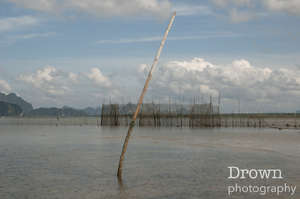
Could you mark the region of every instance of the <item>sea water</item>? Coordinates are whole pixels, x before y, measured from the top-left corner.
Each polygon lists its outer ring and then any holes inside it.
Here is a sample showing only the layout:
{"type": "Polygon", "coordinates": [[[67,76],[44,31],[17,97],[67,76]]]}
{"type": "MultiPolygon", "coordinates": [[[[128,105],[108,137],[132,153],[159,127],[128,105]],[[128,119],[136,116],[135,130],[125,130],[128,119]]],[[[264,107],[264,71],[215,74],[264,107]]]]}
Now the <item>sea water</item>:
{"type": "Polygon", "coordinates": [[[76,126],[0,125],[0,199],[52,199],[56,198],[77,199],[130,199],[134,198],[149,199],[174,199],[181,198],[194,199],[245,198],[300,198],[300,133],[296,130],[259,129],[252,128],[234,129],[230,128],[212,129],[166,128],[136,128],[130,140],[124,163],[122,183],[118,182],[116,175],[119,157],[127,130],[126,126],[118,128],[88,126],[76,126]],[[283,179],[228,179],[230,173],[228,167],[232,166],[248,169],[278,169],[282,171],[283,179]],[[235,192],[228,196],[228,187],[236,185],[245,186],[279,186],[285,183],[299,187],[294,195],[270,193],[263,195],[251,192],[235,192]]]}

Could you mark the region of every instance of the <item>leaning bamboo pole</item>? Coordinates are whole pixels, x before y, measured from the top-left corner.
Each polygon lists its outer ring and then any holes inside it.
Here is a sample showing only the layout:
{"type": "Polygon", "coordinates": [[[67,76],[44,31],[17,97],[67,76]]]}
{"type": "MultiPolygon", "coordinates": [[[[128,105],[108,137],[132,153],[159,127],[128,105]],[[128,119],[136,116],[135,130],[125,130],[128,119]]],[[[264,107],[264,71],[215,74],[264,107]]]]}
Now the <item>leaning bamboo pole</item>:
{"type": "Polygon", "coordinates": [[[120,181],[122,178],[122,172],[123,162],[126,150],[127,150],[128,142],[135,124],[138,114],[140,110],[141,104],[143,103],[143,99],[149,85],[149,83],[152,77],[152,73],[154,69],[158,63],[159,58],[163,48],[169,32],[175,19],[176,13],[175,11],[172,16],[169,24],[166,30],[155,58],[154,59],[152,66],[150,70],[143,89],[141,94],[134,114],[131,122],[125,139],[120,157],[117,175],[120,181]]]}

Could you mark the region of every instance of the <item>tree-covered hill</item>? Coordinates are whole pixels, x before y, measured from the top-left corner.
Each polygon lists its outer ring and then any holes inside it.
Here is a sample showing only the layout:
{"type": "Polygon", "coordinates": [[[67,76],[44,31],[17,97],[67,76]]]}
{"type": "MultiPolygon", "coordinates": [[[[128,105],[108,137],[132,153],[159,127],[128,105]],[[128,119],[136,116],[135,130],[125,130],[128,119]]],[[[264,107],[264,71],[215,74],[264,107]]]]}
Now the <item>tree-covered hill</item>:
{"type": "Polygon", "coordinates": [[[19,116],[22,112],[22,110],[18,105],[5,102],[1,102],[0,100],[0,116],[19,116]]]}

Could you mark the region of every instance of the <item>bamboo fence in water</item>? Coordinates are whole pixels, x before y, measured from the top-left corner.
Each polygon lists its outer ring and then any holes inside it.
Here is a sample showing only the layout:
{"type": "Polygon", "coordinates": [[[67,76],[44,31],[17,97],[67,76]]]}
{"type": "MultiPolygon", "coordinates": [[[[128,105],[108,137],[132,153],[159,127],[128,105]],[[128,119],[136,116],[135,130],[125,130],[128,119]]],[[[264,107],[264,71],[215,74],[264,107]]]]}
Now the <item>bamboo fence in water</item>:
{"type": "MultiPolygon", "coordinates": [[[[263,128],[269,126],[262,116],[250,114],[220,114],[220,110],[219,105],[213,105],[211,102],[207,104],[199,104],[185,105],[185,109],[182,105],[169,105],[168,110],[161,110],[161,105],[152,103],[142,105],[139,115],[136,121],[136,125],[140,127],[146,126],[159,127],[188,127],[193,128],[200,127],[207,128],[230,127],[246,127],[263,128]]],[[[101,126],[129,126],[136,105],[126,105],[127,109],[126,111],[122,110],[122,105],[116,104],[103,104],[102,107],[101,122],[101,126]]]]}

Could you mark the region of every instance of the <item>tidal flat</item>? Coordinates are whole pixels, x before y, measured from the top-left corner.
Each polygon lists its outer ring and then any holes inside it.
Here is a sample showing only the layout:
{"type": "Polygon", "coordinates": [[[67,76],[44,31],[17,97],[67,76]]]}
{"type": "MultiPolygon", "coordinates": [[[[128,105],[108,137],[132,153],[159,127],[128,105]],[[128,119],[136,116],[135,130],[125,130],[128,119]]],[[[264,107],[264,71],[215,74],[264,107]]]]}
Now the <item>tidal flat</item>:
{"type": "Polygon", "coordinates": [[[0,199],[38,199],[42,198],[49,199],[59,198],[74,199],[129,199],[133,198],[154,199],[166,198],[170,199],[183,198],[191,199],[246,198],[300,198],[300,130],[261,129],[257,128],[218,128],[214,129],[188,128],[136,128],[130,141],[124,165],[122,186],[118,181],[116,175],[120,152],[128,127],[98,127],[94,125],[84,126],[26,125],[12,125],[0,124],[0,199]],[[256,193],[234,193],[229,197],[227,193],[227,187],[236,184],[245,185],[280,185],[286,183],[297,186],[296,195],[290,196],[287,192],[277,196],[274,192],[263,195],[256,193]],[[278,169],[282,171],[283,179],[228,179],[229,173],[228,166],[235,166],[241,168],[272,169],[278,169]]]}

